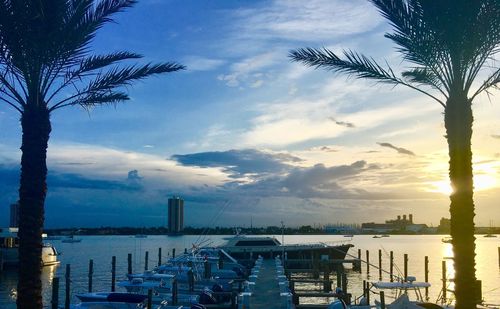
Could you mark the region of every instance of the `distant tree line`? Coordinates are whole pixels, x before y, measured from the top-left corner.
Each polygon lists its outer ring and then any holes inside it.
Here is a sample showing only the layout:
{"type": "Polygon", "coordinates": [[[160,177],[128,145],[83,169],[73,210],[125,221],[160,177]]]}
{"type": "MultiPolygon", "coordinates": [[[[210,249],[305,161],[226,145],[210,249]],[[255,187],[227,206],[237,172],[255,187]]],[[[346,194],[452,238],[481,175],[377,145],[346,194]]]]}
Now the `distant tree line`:
{"type": "MultiPolygon", "coordinates": [[[[168,228],[164,227],[98,227],[96,228],[72,228],[46,229],[44,232],[50,235],[134,235],[138,234],[155,235],[168,235],[168,228]]],[[[269,226],[267,227],[254,227],[250,228],[246,227],[185,227],[182,234],[187,235],[235,235],[237,230],[239,234],[248,235],[280,235],[283,229],[278,226],[269,226]]],[[[308,225],[304,225],[299,227],[284,227],[283,232],[286,235],[319,235],[336,234],[326,231],[322,226],[316,227],[308,225]]],[[[479,234],[487,233],[500,234],[500,227],[484,228],[486,227],[476,227],[476,233],[479,234]]],[[[436,234],[449,234],[449,228],[443,227],[437,229],[436,234]]],[[[411,231],[400,231],[396,230],[389,233],[392,234],[419,234],[411,231]]],[[[360,230],[356,234],[374,234],[374,232],[364,232],[360,230]]]]}

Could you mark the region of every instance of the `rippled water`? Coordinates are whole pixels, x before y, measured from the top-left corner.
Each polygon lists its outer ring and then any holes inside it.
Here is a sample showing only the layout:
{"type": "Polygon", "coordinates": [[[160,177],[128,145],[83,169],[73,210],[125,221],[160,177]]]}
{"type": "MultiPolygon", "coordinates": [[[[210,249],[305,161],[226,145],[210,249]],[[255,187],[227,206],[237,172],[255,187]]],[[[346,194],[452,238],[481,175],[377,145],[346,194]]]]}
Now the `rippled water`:
{"type": "MultiPolygon", "coordinates": [[[[161,236],[150,236],[146,238],[136,238],[132,236],[82,236],[82,243],[72,243],[52,242],[61,253],[61,265],[57,267],[47,267],[43,269],[43,290],[44,302],[48,308],[50,301],[52,279],[56,276],[61,278],[60,304],[64,304],[64,275],[66,264],[71,264],[71,295],[88,290],[88,265],[91,258],[94,262],[93,291],[109,291],[111,286],[111,264],[112,256],[117,256],[117,281],[124,279],[127,269],[127,253],[133,253],[133,270],[138,272],[144,269],[145,251],[149,252],[149,269],[158,263],[158,248],[162,248],[163,261],[175,247],[177,254],[183,252],[185,248],[191,248],[192,244],[215,245],[222,243],[224,236],[179,236],[175,237],[161,236]]],[[[429,280],[432,285],[429,292],[430,300],[435,302],[441,289],[441,261],[447,260],[447,277],[453,278],[452,260],[448,259],[452,256],[451,245],[442,243],[439,235],[412,236],[401,235],[375,239],[368,235],[361,235],[353,237],[352,242],[355,246],[348,253],[357,258],[358,249],[362,249],[362,258],[365,259],[366,250],[370,250],[370,263],[378,266],[378,249],[383,251],[383,270],[389,270],[389,252],[393,250],[395,263],[403,271],[403,257],[405,253],[409,255],[409,275],[415,275],[418,281],[424,281],[424,257],[429,256],[429,280]]],[[[482,281],[483,297],[487,303],[500,305],[500,272],[498,250],[500,238],[485,238],[479,235],[476,242],[477,277],[482,281]]],[[[14,297],[17,278],[15,271],[4,271],[0,276],[0,309],[15,309],[14,297]]],[[[374,266],[370,266],[370,273],[366,274],[366,267],[363,263],[362,274],[351,270],[347,271],[349,292],[355,297],[362,294],[362,280],[379,281],[379,272],[374,266]]],[[[297,243],[346,241],[345,237],[334,235],[284,235],[285,243],[297,243]]],[[[301,299],[301,302],[326,302],[326,299],[301,299]]],[[[384,273],[383,280],[389,280],[389,275],[384,273]]],[[[304,288],[315,288],[310,285],[304,288]]]]}

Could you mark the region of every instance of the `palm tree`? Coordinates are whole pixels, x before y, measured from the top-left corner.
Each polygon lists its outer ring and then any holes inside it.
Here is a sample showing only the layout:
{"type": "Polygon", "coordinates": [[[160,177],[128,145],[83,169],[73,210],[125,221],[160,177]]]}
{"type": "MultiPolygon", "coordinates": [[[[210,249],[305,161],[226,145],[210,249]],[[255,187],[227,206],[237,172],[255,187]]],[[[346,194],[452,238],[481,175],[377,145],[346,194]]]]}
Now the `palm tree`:
{"type": "Polygon", "coordinates": [[[21,171],[19,195],[20,199],[19,253],[20,257],[17,306],[21,309],[42,308],[40,271],[41,265],[42,231],[44,220],[44,203],[47,189],[46,182],[47,169],[46,164],[46,153],[51,127],[50,115],[61,108],[78,105],[88,109],[98,105],[116,103],[130,99],[124,88],[133,82],[152,75],[182,70],[184,66],[173,63],[114,66],[121,61],[142,58],[138,54],[127,52],[116,52],[104,55],[90,55],[90,44],[99,29],[105,24],[112,21],[112,15],[132,6],[136,0],[45,0],[41,1],[23,0],[0,0],[0,100],[19,112],[22,129],[22,146],[21,171]]]}
{"type": "Polygon", "coordinates": [[[347,49],[341,57],[327,49],[317,49],[307,48],[291,51],[289,56],[294,60],[315,67],[390,84],[406,86],[430,97],[444,108],[444,120],[449,151],[449,175],[453,191],[450,196],[451,230],[456,275],[455,280],[456,308],[475,308],[476,297],[470,297],[476,292],[474,218],[472,160],[471,143],[473,117],[472,102],[479,94],[498,87],[500,82],[500,68],[494,66],[494,56],[499,52],[500,36],[500,2],[496,0],[371,0],[384,18],[388,20],[393,30],[384,36],[396,44],[398,52],[409,65],[398,75],[388,66],[381,65],[371,58],[347,49]],[[477,85],[480,74],[484,74],[486,78],[477,85]],[[485,72],[488,67],[491,71],[485,72]]]}

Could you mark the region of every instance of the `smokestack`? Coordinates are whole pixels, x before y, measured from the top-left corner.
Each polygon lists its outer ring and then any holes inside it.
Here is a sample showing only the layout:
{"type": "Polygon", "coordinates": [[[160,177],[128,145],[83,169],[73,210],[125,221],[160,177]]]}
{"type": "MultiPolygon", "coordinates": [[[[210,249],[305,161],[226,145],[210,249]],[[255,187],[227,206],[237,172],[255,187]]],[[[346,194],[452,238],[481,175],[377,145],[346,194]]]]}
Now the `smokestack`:
{"type": "Polygon", "coordinates": [[[413,223],[413,215],[411,214],[409,214],[409,219],[410,223],[413,223]]]}

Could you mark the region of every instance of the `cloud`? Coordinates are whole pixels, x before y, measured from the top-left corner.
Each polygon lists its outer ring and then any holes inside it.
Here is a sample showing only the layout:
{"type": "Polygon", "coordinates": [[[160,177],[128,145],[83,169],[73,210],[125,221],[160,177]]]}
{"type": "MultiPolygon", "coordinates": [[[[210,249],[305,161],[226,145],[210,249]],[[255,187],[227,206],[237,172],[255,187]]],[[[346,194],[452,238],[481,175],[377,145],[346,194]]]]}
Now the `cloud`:
{"type": "Polygon", "coordinates": [[[170,158],[185,166],[210,167],[216,167],[221,168],[226,172],[231,174],[233,178],[242,177],[249,175],[259,175],[275,173],[281,173],[292,168],[292,166],[286,162],[300,162],[302,159],[283,153],[270,153],[252,149],[246,149],[242,150],[234,150],[196,153],[182,155],[176,154],[170,158]]]}
{"type": "Polygon", "coordinates": [[[225,82],[227,86],[231,87],[246,86],[254,88],[260,87],[264,82],[263,77],[267,77],[262,71],[278,62],[282,61],[283,56],[280,52],[272,51],[251,56],[234,63],[230,67],[230,72],[218,75],[217,79],[225,82]]]}
{"type": "Polygon", "coordinates": [[[332,117],[329,117],[330,121],[331,120],[338,125],[343,126],[349,128],[353,128],[356,126],[352,123],[343,121],[339,121],[332,117]]]}
{"type": "Polygon", "coordinates": [[[190,71],[209,71],[214,70],[223,65],[225,62],[224,60],[216,59],[212,59],[204,57],[196,56],[187,56],[189,57],[185,57],[183,62],[186,66],[189,72],[190,71]]]}
{"type": "Polygon", "coordinates": [[[66,188],[81,189],[104,190],[113,190],[134,191],[141,190],[140,186],[122,181],[116,181],[100,179],[96,179],[88,178],[82,175],[67,173],[49,172],[47,178],[47,184],[49,188],[66,188]]]}
{"type": "Polygon", "coordinates": [[[240,21],[236,34],[247,39],[280,41],[278,40],[319,42],[364,32],[372,29],[382,21],[373,6],[366,2],[343,0],[333,2],[329,0],[311,0],[306,2],[298,0],[276,0],[268,3],[264,6],[248,9],[241,9],[235,14],[240,21]]]}
{"type": "Polygon", "coordinates": [[[415,153],[411,151],[404,148],[397,147],[389,143],[381,142],[383,143],[376,143],[383,147],[385,147],[393,149],[397,151],[398,153],[413,156],[415,156],[415,153]]]}
{"type": "Polygon", "coordinates": [[[135,181],[140,180],[144,177],[139,176],[139,174],[138,170],[133,170],[128,172],[128,176],[127,179],[130,180],[135,181]]]}

